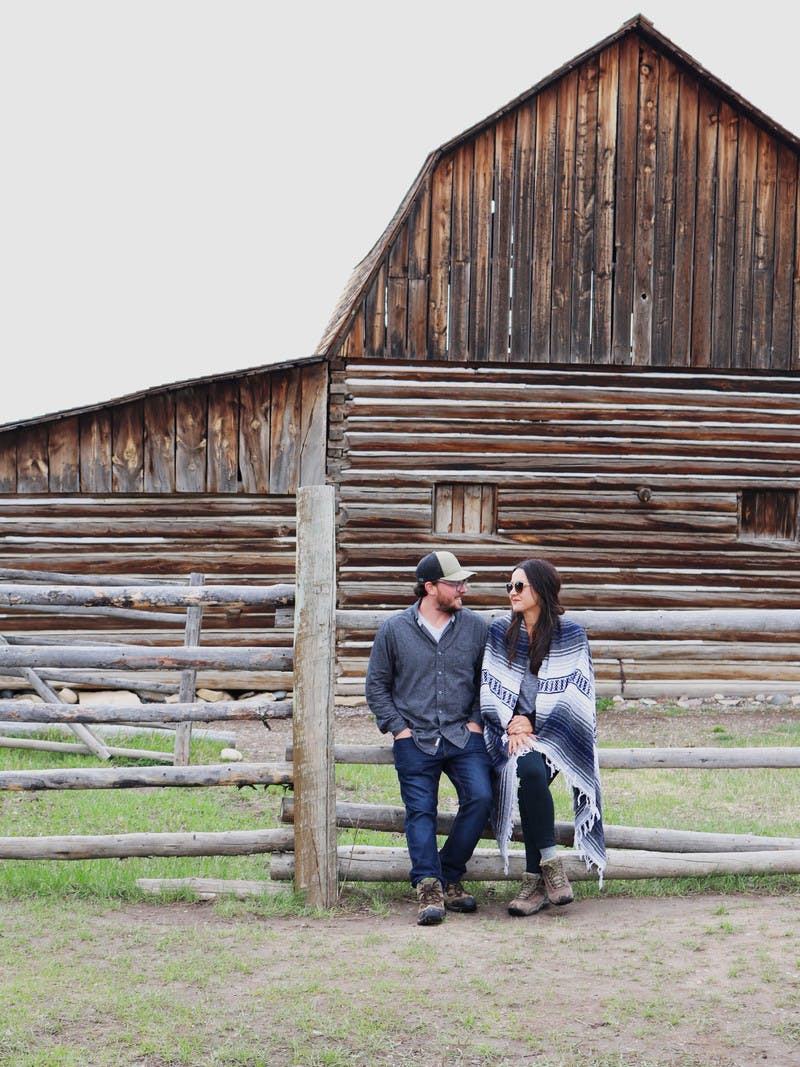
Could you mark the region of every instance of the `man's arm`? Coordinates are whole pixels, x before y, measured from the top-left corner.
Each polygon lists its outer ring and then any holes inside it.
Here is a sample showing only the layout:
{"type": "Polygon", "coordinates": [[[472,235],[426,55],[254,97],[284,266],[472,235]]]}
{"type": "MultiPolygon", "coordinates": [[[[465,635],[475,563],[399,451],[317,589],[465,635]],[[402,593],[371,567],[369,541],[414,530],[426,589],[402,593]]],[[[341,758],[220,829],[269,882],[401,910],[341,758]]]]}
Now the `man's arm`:
{"type": "Polygon", "coordinates": [[[377,633],[370,656],[367,673],[365,690],[366,700],[381,732],[395,735],[406,729],[408,725],[396,707],[392,695],[396,668],[394,650],[388,626],[385,622],[377,633]]]}

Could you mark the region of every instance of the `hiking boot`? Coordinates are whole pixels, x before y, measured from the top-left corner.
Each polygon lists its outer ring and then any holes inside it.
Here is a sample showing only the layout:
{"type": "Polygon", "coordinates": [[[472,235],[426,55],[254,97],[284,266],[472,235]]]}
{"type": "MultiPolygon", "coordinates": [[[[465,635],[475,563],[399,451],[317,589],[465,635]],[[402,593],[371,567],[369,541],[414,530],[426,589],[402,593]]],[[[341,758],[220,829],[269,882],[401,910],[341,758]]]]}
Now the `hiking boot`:
{"type": "Polygon", "coordinates": [[[433,925],[441,923],[445,917],[445,902],[441,883],[437,878],[429,877],[420,880],[417,884],[416,888],[418,900],[418,912],[417,925],[433,925]]]}
{"type": "Polygon", "coordinates": [[[560,857],[541,862],[541,867],[545,890],[548,898],[554,905],[565,905],[571,903],[574,898],[570,882],[564,870],[560,857]]]}
{"type": "Polygon", "coordinates": [[[444,890],[444,900],[445,908],[455,912],[470,913],[476,911],[477,905],[474,897],[466,892],[461,881],[451,883],[446,883],[444,890]]]}
{"type": "Polygon", "coordinates": [[[549,902],[544,883],[541,873],[524,872],[521,888],[514,899],[508,904],[508,910],[511,915],[518,916],[529,916],[536,913],[546,906],[549,902]]]}

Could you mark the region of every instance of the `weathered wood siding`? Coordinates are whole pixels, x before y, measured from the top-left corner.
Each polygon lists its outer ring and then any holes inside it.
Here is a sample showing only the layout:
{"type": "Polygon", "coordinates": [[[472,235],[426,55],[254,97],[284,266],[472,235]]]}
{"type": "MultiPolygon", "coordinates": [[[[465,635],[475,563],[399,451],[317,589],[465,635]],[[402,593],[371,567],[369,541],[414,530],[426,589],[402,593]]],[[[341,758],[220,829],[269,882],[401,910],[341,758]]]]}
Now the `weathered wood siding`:
{"type": "Polygon", "coordinates": [[[327,364],[315,362],[282,369],[194,383],[183,388],[154,390],[129,401],[42,420],[0,433],[0,494],[279,494],[293,494],[299,485],[322,484],[325,480],[327,364]]]}
{"type": "MultiPolygon", "coordinates": [[[[785,539],[760,539],[742,535],[739,516],[743,493],[758,490],[800,492],[800,403],[796,378],[644,371],[511,368],[354,361],[333,375],[330,471],[339,488],[339,607],[403,607],[411,601],[414,564],[427,551],[445,545],[479,575],[470,586],[469,605],[489,608],[506,604],[503,585],[512,566],[527,556],[546,556],[563,574],[565,606],[576,608],[796,607],[800,598],[800,543],[785,539]],[[436,486],[453,496],[448,486],[477,487],[475,511],[493,486],[496,496],[494,510],[484,507],[483,534],[434,532],[436,486]]],[[[661,642],[655,636],[624,664],[629,682],[644,674],[649,678],[763,676],[764,657],[798,658],[800,643],[716,650],[707,643],[661,642]]],[[[344,675],[362,675],[369,641],[351,634],[341,648],[344,675]]],[[[621,665],[606,643],[597,657],[600,676],[617,679],[621,665]]],[[[800,682],[800,667],[782,664],[782,676],[800,682]]]]}
{"type": "Polygon", "coordinates": [[[329,355],[351,358],[767,369],[800,369],[800,301],[797,296],[798,246],[798,148],[746,109],[739,108],[693,65],[663,51],[647,35],[631,32],[564,73],[496,118],[441,149],[386,236],[378,261],[369,258],[367,278],[359,277],[350,311],[327,339],[329,355]]]}

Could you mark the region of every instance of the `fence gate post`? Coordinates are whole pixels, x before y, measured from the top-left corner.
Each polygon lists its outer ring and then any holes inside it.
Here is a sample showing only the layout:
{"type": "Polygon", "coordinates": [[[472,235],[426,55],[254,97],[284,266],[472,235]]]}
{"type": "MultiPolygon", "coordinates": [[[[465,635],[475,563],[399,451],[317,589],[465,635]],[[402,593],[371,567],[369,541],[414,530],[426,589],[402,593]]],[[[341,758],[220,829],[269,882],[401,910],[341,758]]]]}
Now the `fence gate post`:
{"type": "Polygon", "coordinates": [[[295,799],[295,884],[312,906],[330,907],[337,898],[337,864],[333,738],[334,726],[335,602],[335,552],[334,491],[332,486],[318,485],[299,488],[297,492],[297,544],[294,655],[293,761],[295,799]]]}

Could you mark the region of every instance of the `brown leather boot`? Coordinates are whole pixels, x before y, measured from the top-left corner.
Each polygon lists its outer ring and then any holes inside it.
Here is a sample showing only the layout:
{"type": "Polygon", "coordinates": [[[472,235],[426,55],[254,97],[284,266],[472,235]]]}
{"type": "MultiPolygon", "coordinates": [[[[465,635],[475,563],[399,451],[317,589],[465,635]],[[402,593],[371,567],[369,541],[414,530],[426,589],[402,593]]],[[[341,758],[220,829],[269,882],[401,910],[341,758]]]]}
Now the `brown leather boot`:
{"type": "Polygon", "coordinates": [[[418,902],[418,913],[417,924],[422,925],[433,925],[441,923],[445,917],[445,905],[442,884],[438,879],[431,877],[420,879],[416,887],[418,902]]]}
{"type": "Polygon", "coordinates": [[[542,861],[541,867],[545,890],[549,901],[555,905],[565,905],[571,903],[574,898],[570,882],[566,874],[560,857],[556,857],[550,860],[542,861]]]}
{"type": "Polygon", "coordinates": [[[535,914],[549,903],[542,875],[538,873],[524,872],[520,890],[508,906],[509,914],[516,916],[529,916],[535,914]]]}

